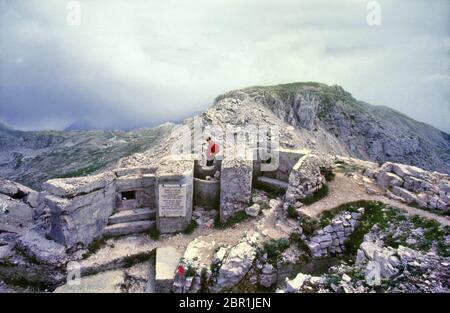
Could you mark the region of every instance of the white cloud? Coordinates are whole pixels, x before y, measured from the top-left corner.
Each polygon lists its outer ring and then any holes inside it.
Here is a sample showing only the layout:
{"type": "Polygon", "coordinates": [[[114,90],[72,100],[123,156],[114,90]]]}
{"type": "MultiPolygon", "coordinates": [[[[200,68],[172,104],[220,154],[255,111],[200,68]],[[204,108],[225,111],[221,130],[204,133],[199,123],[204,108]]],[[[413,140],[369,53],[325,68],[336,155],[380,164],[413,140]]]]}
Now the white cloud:
{"type": "Polygon", "coordinates": [[[80,27],[67,27],[65,0],[2,1],[4,7],[0,40],[5,47],[0,59],[3,69],[0,94],[2,102],[0,116],[5,115],[9,123],[24,127],[46,127],[52,118],[68,122],[72,119],[82,119],[90,116],[105,124],[149,124],[182,117],[207,107],[216,95],[231,89],[255,85],[274,84],[298,81],[316,81],[341,85],[361,100],[393,107],[415,118],[449,131],[448,72],[449,38],[447,28],[448,1],[407,1],[381,1],[383,27],[369,27],[366,23],[366,0],[329,1],[321,0],[300,1],[292,0],[204,0],[118,1],[82,0],[82,18],[80,27]],[[28,67],[18,72],[7,63],[20,57],[28,67]],[[30,112],[30,103],[34,98],[39,104],[40,112],[30,112]],[[19,108],[13,99],[20,99],[19,108]]]}

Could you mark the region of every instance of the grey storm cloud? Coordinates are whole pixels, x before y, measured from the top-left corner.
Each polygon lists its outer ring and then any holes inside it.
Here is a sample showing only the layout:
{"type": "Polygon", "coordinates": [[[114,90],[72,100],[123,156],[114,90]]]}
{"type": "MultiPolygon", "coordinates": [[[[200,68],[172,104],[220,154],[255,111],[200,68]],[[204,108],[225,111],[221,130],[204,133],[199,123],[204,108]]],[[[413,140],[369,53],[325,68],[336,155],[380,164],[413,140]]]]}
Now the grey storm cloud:
{"type": "Polygon", "coordinates": [[[326,1],[322,0],[162,0],[158,1],[136,0],[81,0],[81,26],[69,26],[66,21],[68,0],[0,0],[0,120],[20,129],[61,129],[76,121],[88,121],[101,127],[116,127],[127,128],[153,125],[166,121],[177,121],[209,106],[216,95],[232,89],[255,85],[266,85],[300,81],[314,81],[341,85],[359,99],[377,105],[385,105],[446,131],[450,132],[449,67],[450,37],[448,31],[449,2],[445,0],[421,1],[380,0],[382,26],[367,26],[367,0],[326,1]]]}

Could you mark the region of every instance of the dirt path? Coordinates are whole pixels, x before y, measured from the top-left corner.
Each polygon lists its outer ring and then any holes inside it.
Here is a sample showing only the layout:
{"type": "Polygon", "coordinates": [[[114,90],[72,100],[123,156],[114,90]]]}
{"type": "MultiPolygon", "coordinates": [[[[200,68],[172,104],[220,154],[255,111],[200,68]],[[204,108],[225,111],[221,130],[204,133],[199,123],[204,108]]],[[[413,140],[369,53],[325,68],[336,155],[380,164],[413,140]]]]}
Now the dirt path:
{"type": "Polygon", "coordinates": [[[386,197],[382,195],[382,190],[375,185],[371,185],[371,188],[375,190],[376,194],[369,194],[367,193],[360,177],[354,177],[346,176],[342,173],[337,173],[334,180],[329,183],[329,193],[327,197],[311,205],[302,207],[302,211],[306,214],[312,217],[316,217],[324,211],[329,210],[342,204],[354,201],[363,200],[376,200],[401,209],[412,215],[418,215],[435,220],[443,225],[450,226],[450,220],[444,216],[437,215],[433,213],[409,206],[406,204],[386,197]]]}

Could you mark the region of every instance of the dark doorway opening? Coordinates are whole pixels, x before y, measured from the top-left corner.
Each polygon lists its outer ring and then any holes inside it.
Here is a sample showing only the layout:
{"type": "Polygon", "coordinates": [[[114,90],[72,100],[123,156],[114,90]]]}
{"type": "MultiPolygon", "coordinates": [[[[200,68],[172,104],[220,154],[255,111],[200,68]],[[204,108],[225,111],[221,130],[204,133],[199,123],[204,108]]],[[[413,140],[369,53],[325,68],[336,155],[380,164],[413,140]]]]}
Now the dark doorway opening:
{"type": "Polygon", "coordinates": [[[136,192],[134,191],[124,191],[126,192],[121,192],[122,199],[125,200],[129,200],[136,199],[136,192]]]}

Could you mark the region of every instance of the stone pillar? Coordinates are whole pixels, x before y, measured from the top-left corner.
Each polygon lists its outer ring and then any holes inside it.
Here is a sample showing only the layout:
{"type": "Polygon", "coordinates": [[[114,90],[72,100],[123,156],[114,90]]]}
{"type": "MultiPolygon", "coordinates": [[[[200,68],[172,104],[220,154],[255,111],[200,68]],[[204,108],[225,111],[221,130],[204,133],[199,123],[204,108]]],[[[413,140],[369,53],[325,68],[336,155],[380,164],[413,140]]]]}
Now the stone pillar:
{"type": "Polygon", "coordinates": [[[244,210],[250,204],[252,192],[253,162],[251,152],[251,150],[246,147],[237,147],[234,151],[239,151],[239,155],[233,154],[227,155],[223,161],[221,169],[220,202],[220,218],[221,222],[225,222],[237,213],[244,210]]]}
{"type": "Polygon", "coordinates": [[[157,202],[157,227],[161,233],[171,233],[183,231],[191,221],[192,217],[193,199],[193,190],[194,160],[177,160],[167,157],[160,165],[156,173],[156,186],[155,190],[157,202]]]}

